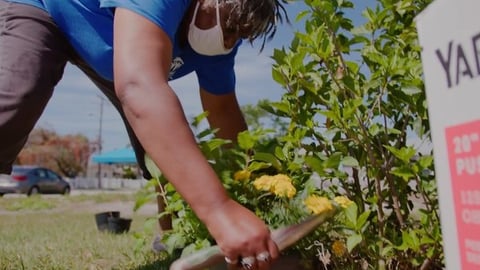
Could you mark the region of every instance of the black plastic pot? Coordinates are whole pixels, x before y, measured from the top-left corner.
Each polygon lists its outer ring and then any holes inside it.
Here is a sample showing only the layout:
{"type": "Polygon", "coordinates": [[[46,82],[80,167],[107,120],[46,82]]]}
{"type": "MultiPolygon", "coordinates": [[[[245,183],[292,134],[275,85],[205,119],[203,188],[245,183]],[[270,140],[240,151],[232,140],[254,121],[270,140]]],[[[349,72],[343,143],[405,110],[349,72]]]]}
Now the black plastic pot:
{"type": "Polygon", "coordinates": [[[108,230],[108,218],[111,217],[120,217],[120,212],[118,211],[110,211],[106,212],[103,212],[95,214],[95,219],[98,231],[104,231],[108,230]]]}
{"type": "Polygon", "coordinates": [[[132,219],[117,217],[108,217],[108,231],[112,233],[118,234],[125,233],[129,231],[132,220],[132,219]]]}

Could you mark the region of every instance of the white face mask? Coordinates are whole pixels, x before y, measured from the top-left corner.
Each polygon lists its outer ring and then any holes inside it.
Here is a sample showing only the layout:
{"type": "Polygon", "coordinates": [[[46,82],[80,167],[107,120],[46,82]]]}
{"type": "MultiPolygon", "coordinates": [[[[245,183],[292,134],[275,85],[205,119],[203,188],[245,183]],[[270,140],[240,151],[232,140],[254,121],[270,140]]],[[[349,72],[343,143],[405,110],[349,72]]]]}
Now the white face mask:
{"type": "Polygon", "coordinates": [[[189,27],[188,38],[189,43],[193,50],[197,52],[198,54],[210,56],[227,54],[231,52],[233,48],[227,49],[224,46],[224,42],[223,33],[220,22],[219,7],[218,0],[217,0],[216,7],[216,18],[217,24],[213,27],[209,29],[201,29],[196,26],[195,23],[197,12],[200,5],[199,0],[197,2],[192,20],[189,27]]]}

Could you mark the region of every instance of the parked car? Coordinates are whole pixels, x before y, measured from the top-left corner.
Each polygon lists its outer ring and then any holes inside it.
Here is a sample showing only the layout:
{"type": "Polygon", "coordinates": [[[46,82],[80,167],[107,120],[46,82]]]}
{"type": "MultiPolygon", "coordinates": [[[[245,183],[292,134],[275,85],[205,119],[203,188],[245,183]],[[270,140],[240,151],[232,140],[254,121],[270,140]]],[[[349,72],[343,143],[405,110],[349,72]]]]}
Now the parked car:
{"type": "Polygon", "coordinates": [[[70,184],[61,177],[60,175],[49,169],[38,166],[28,165],[30,166],[13,166],[12,175],[0,174],[0,196],[9,193],[17,193],[30,195],[42,193],[45,194],[69,194],[71,189],[70,184]]]}

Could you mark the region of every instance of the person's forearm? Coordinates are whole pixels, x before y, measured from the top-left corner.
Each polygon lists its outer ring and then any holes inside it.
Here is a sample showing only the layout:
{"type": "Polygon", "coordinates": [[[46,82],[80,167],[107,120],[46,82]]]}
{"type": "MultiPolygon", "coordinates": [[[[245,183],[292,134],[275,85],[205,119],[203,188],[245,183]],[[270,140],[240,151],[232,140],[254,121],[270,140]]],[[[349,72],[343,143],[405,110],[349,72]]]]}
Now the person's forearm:
{"type": "Polygon", "coordinates": [[[228,197],[220,181],[200,151],[194,139],[192,132],[189,127],[178,99],[169,86],[165,85],[154,89],[145,89],[146,87],[124,90],[127,96],[122,97],[123,107],[127,117],[135,132],[146,151],[159,167],[162,172],[189,204],[199,217],[203,220],[211,208],[223,203],[228,197]]]}

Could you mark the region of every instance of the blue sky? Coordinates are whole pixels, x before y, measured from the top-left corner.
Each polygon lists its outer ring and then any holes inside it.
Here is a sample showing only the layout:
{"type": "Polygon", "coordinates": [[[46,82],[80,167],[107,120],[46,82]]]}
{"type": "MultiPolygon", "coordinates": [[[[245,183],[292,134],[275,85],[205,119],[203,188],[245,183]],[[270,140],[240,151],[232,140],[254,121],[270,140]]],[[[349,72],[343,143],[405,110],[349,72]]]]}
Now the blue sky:
{"type": "MultiPolygon", "coordinates": [[[[100,122],[101,92],[75,67],[68,64],[63,78],[56,88],[54,94],[38,122],[36,127],[48,128],[61,135],[82,133],[93,141],[98,137],[100,122]]],[[[279,26],[279,30],[273,40],[268,43],[263,52],[259,53],[259,44],[255,43],[253,47],[249,43],[244,43],[237,56],[236,66],[237,82],[237,95],[241,105],[250,104],[256,104],[259,99],[279,100],[284,90],[271,79],[271,68],[273,61],[270,57],[274,48],[288,47],[296,30],[302,30],[303,24],[293,22],[297,14],[305,9],[303,2],[299,1],[288,5],[287,10],[293,25],[284,24],[279,26]]],[[[107,151],[125,147],[129,142],[123,123],[113,106],[106,99],[103,105],[102,130],[103,151],[107,151]]],[[[198,85],[194,75],[188,75],[171,83],[181,102],[186,115],[188,119],[200,113],[201,106],[198,94],[198,85]]],[[[364,22],[361,13],[367,5],[371,6],[375,0],[365,0],[355,4],[351,17],[357,25],[364,22]]]]}

